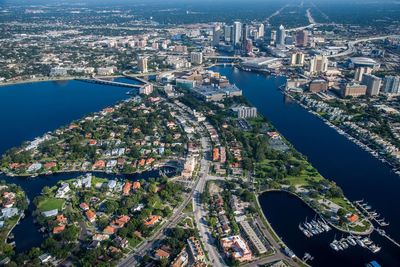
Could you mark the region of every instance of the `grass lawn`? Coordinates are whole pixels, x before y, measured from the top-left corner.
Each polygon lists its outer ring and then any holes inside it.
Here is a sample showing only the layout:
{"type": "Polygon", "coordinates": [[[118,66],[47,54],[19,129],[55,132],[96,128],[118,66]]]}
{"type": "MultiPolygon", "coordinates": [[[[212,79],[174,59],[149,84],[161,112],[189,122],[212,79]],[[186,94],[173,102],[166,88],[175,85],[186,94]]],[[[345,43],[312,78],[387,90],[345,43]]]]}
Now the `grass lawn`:
{"type": "Polygon", "coordinates": [[[141,239],[135,236],[131,238],[128,238],[129,245],[133,248],[135,248],[141,241],[141,239]]]}
{"type": "Polygon", "coordinates": [[[38,205],[38,209],[42,212],[51,210],[55,209],[62,210],[63,206],[64,206],[65,200],[56,198],[46,198],[45,200],[41,201],[38,205]]]}

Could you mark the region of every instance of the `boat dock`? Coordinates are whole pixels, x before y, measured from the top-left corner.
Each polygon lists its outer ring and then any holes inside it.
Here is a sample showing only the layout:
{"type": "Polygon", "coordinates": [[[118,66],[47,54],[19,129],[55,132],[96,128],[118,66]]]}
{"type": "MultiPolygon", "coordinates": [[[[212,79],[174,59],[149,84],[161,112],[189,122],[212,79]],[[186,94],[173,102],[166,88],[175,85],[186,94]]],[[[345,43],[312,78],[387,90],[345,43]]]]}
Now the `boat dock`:
{"type": "Polygon", "coordinates": [[[400,243],[399,243],[388,235],[387,236],[386,232],[382,229],[376,228],[378,229],[375,229],[380,235],[386,238],[398,247],[400,247],[400,243]]]}
{"type": "Polygon", "coordinates": [[[354,204],[361,210],[363,214],[371,220],[372,220],[376,223],[381,227],[388,226],[390,222],[386,222],[384,218],[382,219],[380,218],[380,214],[379,214],[375,211],[371,211],[372,208],[367,203],[362,200],[356,200],[358,201],[354,201],[354,204]]]}

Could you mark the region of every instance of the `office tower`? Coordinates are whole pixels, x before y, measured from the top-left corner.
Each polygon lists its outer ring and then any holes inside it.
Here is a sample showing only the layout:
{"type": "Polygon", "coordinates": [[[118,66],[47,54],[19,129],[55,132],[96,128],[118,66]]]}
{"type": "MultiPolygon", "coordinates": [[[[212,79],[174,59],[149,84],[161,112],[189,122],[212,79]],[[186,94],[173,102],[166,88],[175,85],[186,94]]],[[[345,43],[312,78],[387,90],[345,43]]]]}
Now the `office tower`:
{"type": "Polygon", "coordinates": [[[215,25],[213,28],[213,37],[212,44],[214,47],[218,46],[220,41],[221,35],[221,30],[219,25],[215,25]]]}
{"type": "Polygon", "coordinates": [[[233,44],[236,45],[240,44],[242,31],[242,24],[239,22],[234,22],[233,29],[233,44]]]}
{"type": "Polygon", "coordinates": [[[224,41],[227,42],[232,42],[233,36],[232,38],[233,32],[233,26],[231,26],[225,25],[224,28],[224,41]]]}
{"type": "Polygon", "coordinates": [[[138,62],[138,66],[139,70],[143,73],[147,73],[148,71],[148,58],[146,57],[139,57],[138,62]]]}
{"type": "Polygon", "coordinates": [[[244,47],[247,54],[249,54],[253,52],[253,44],[251,40],[249,39],[247,39],[245,43],[245,46],[244,47]]]}
{"type": "Polygon", "coordinates": [[[277,39],[277,31],[276,30],[272,30],[271,33],[271,43],[275,44],[277,39]]]}
{"type": "Polygon", "coordinates": [[[285,47],[285,43],[286,33],[285,29],[283,25],[282,24],[279,28],[278,32],[277,30],[276,42],[276,46],[280,48],[284,48],[285,47]]]}
{"type": "Polygon", "coordinates": [[[272,33],[272,29],[270,24],[269,23],[265,23],[264,28],[264,39],[267,45],[271,44],[272,36],[271,37],[272,33]]]}
{"type": "Polygon", "coordinates": [[[302,66],[304,65],[304,61],[305,55],[301,52],[300,51],[293,53],[291,56],[291,64],[289,65],[294,66],[302,66]]]}
{"type": "Polygon", "coordinates": [[[203,60],[203,56],[202,52],[192,52],[190,56],[191,56],[191,63],[196,64],[202,64],[203,60]]]}
{"type": "Polygon", "coordinates": [[[260,23],[262,24],[258,25],[258,29],[257,30],[258,34],[258,38],[264,38],[265,30],[264,24],[260,23]]]}
{"type": "Polygon", "coordinates": [[[242,27],[241,42],[243,49],[246,46],[247,42],[247,41],[249,38],[249,26],[247,24],[243,24],[242,27]]]}
{"type": "Polygon", "coordinates": [[[355,81],[360,82],[362,81],[362,78],[364,74],[371,74],[372,70],[370,67],[358,67],[355,72],[354,79],[355,81]]]}
{"type": "Polygon", "coordinates": [[[395,94],[399,94],[400,92],[400,76],[387,76],[384,78],[383,91],[386,93],[395,94]]]}
{"type": "Polygon", "coordinates": [[[308,45],[308,31],[304,30],[303,30],[296,32],[296,45],[302,47],[304,47],[308,45]]]}
{"type": "Polygon", "coordinates": [[[328,59],[326,56],[322,55],[315,55],[310,61],[310,70],[309,70],[311,74],[316,74],[326,72],[328,69],[328,59]]]}
{"type": "Polygon", "coordinates": [[[379,94],[381,83],[381,78],[378,77],[371,74],[365,74],[362,76],[362,80],[361,84],[367,86],[367,92],[366,92],[368,96],[376,96],[379,94]]]}

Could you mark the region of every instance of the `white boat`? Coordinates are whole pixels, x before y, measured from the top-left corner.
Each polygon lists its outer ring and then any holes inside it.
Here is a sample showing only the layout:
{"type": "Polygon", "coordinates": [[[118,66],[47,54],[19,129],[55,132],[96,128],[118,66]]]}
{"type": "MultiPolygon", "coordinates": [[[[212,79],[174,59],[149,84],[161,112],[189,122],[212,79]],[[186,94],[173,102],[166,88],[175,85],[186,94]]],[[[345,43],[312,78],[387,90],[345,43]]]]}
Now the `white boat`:
{"type": "Polygon", "coordinates": [[[372,244],[372,245],[368,247],[371,252],[376,253],[380,251],[381,249],[382,248],[374,244],[372,244]]]}
{"type": "Polygon", "coordinates": [[[352,236],[348,236],[347,239],[347,241],[350,245],[355,246],[357,244],[355,240],[352,236]]]}
{"type": "Polygon", "coordinates": [[[337,245],[333,242],[331,244],[330,242],[330,247],[336,251],[339,251],[339,249],[337,245]]]}
{"type": "Polygon", "coordinates": [[[362,239],[362,241],[366,246],[367,244],[367,246],[372,244],[373,242],[367,237],[366,237],[362,239]]]}

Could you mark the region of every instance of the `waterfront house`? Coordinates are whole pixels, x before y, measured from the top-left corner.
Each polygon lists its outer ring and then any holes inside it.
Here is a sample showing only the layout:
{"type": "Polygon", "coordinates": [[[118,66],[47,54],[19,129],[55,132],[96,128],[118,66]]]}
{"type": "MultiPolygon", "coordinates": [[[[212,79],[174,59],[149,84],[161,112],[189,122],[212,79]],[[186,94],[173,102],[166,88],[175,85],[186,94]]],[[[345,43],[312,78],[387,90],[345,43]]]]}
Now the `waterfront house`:
{"type": "Polygon", "coordinates": [[[56,193],[56,197],[59,198],[65,198],[67,193],[70,191],[70,188],[68,183],[62,183],[60,187],[60,189],[59,187],[56,193]]]}
{"type": "Polygon", "coordinates": [[[58,213],[58,209],[55,209],[51,210],[42,212],[42,215],[47,218],[49,217],[53,217],[57,215],[58,213]]]}
{"type": "Polygon", "coordinates": [[[134,183],[133,181],[133,186],[132,186],[134,190],[137,190],[141,188],[141,185],[139,181],[135,181],[134,183]]]}
{"type": "Polygon", "coordinates": [[[117,181],[115,180],[109,180],[107,184],[107,186],[109,190],[113,190],[116,186],[117,185],[117,181]]]}
{"type": "Polygon", "coordinates": [[[57,225],[59,226],[55,226],[52,231],[53,234],[58,234],[64,231],[65,229],[65,225],[57,225]]]}
{"type": "Polygon", "coordinates": [[[47,162],[49,163],[45,163],[44,166],[45,169],[49,169],[53,168],[57,166],[57,163],[55,162],[47,162]]]}
{"type": "Polygon", "coordinates": [[[104,160],[98,160],[93,164],[92,169],[101,169],[105,168],[105,164],[106,165],[104,160]]]}
{"type": "Polygon", "coordinates": [[[8,219],[13,217],[17,215],[18,215],[18,208],[5,208],[1,209],[1,211],[2,215],[1,218],[8,219]]]}
{"type": "Polygon", "coordinates": [[[130,189],[131,191],[132,183],[128,182],[127,182],[126,181],[123,187],[123,195],[129,195],[130,189]]]}

